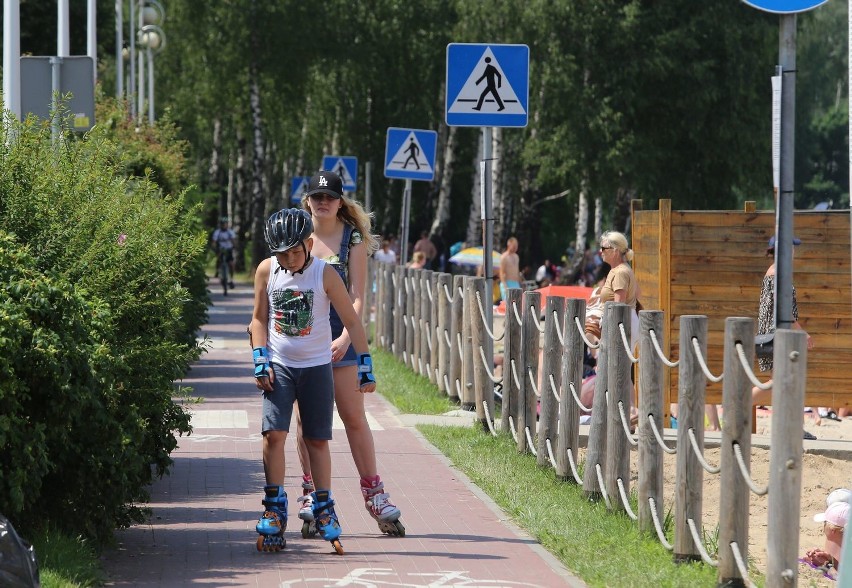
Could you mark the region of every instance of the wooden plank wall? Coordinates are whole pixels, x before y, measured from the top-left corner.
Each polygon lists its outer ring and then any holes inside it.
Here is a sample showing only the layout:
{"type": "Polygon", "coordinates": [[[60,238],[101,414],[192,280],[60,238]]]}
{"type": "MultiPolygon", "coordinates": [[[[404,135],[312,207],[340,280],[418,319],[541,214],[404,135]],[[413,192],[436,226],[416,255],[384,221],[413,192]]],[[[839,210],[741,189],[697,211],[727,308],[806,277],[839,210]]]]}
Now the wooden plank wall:
{"type": "MultiPolygon", "coordinates": [[[[746,211],[671,211],[669,200],[660,200],[660,210],[643,211],[640,203],[634,203],[631,242],[635,254],[634,269],[641,288],[641,302],[646,309],[658,309],[666,312],[665,348],[673,359],[681,356],[678,344],[680,316],[690,314],[708,315],[708,367],[717,376],[722,370],[724,323],[728,316],[756,317],[762,278],[772,261],[766,254],[767,241],[774,233],[775,211],[754,211],[752,203],[747,203],[746,211]]],[[[793,278],[797,293],[800,322],[812,337],[815,348],[809,352],[806,406],[852,406],[852,388],[847,383],[852,362],[852,307],[850,249],[850,215],[848,211],[795,211],[794,216],[794,233],[803,243],[795,248],[793,278]]],[[[721,403],[722,384],[707,382],[708,402],[721,403]]],[[[672,403],[677,401],[677,369],[666,370],[669,375],[668,389],[672,403]]],[[[756,371],[762,381],[770,376],[756,371]]]]}

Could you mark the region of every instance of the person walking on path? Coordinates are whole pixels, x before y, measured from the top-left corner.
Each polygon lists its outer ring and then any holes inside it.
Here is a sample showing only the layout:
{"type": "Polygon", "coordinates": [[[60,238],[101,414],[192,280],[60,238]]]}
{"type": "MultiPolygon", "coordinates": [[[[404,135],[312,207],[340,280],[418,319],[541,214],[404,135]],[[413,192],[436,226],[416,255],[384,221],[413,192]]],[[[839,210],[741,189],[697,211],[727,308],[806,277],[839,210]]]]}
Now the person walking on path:
{"type": "Polygon", "coordinates": [[[259,534],[257,545],[258,551],[277,551],[287,546],[283,536],[287,521],[287,495],[283,487],[285,475],[285,444],[294,403],[298,403],[302,420],[302,437],[311,461],[316,488],[312,495],[312,513],[321,536],[331,542],[337,552],[343,554],[339,539],[341,531],[331,494],[331,463],[329,441],[332,437],[334,393],[331,363],[331,329],[329,310],[331,303],[348,330],[358,354],[356,361],[359,367],[361,392],[372,392],[376,389],[367,337],[342,281],[335,270],[323,261],[311,257],[313,224],[310,216],[305,210],[285,209],[270,215],[265,227],[265,240],[273,255],[261,262],[256,271],[254,289],[254,308],[249,330],[255,367],[254,374],[256,385],[263,393],[262,421],[265,509],[256,527],[259,534]]]}
{"type": "MultiPolygon", "coordinates": [[[[333,267],[342,278],[351,296],[356,313],[363,315],[367,270],[367,257],[377,249],[377,239],[370,231],[370,217],[358,203],[343,196],[341,178],[332,172],[322,171],[310,178],[308,190],[303,199],[303,206],[310,212],[313,222],[314,253],[333,267]]],[[[378,524],[381,531],[392,535],[404,535],[399,508],[392,503],[377,469],[374,440],[367,420],[362,393],[359,389],[356,356],[350,345],[350,334],[332,308],[331,315],[332,341],[331,346],[334,380],[334,396],[338,413],[344,425],[352,456],[360,477],[360,485],[366,508],[378,524]]],[[[303,471],[303,483],[306,493],[303,497],[299,517],[310,522],[312,477],[312,458],[300,442],[299,453],[303,471]]]]}

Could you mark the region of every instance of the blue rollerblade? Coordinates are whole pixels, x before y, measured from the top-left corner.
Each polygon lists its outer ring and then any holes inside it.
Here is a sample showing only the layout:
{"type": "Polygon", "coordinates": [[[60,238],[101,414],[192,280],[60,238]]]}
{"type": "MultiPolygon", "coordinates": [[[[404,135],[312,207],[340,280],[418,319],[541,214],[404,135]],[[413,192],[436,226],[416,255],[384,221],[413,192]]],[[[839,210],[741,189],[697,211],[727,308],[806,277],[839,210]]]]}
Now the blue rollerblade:
{"type": "Polygon", "coordinates": [[[312,493],[314,522],[318,531],[322,538],[330,542],[337,554],[344,554],[342,546],[339,540],[341,533],[341,528],[336,514],[334,510],[334,501],[332,500],[330,490],[319,490],[312,493]]]}
{"type": "Polygon", "coordinates": [[[287,511],[288,505],[286,493],[281,486],[273,485],[264,486],[265,497],[262,501],[265,509],[256,526],[259,536],[256,543],[258,551],[277,552],[286,547],[286,541],[283,536],[287,525],[287,511]]]}

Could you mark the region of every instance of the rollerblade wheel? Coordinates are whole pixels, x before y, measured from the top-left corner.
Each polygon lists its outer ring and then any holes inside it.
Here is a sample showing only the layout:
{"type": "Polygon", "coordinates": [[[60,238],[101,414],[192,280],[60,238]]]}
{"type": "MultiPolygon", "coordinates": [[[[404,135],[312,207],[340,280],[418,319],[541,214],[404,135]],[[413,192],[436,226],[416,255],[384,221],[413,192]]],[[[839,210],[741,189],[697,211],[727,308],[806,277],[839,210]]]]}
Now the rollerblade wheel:
{"type": "Polygon", "coordinates": [[[335,551],[338,555],[342,555],[345,553],[343,549],[342,545],[338,539],[336,539],[331,541],[331,543],[335,551]]]}
{"type": "Polygon", "coordinates": [[[257,550],[263,552],[276,552],[280,551],[286,547],[286,540],[282,537],[260,535],[256,542],[257,550]]]}
{"type": "Polygon", "coordinates": [[[304,539],[311,538],[317,535],[317,531],[312,521],[304,521],[301,530],[301,534],[304,539]]]}
{"type": "Polygon", "coordinates": [[[393,536],[404,537],[405,535],[405,528],[399,519],[395,521],[391,521],[381,522],[379,525],[380,531],[386,534],[393,536]]]}

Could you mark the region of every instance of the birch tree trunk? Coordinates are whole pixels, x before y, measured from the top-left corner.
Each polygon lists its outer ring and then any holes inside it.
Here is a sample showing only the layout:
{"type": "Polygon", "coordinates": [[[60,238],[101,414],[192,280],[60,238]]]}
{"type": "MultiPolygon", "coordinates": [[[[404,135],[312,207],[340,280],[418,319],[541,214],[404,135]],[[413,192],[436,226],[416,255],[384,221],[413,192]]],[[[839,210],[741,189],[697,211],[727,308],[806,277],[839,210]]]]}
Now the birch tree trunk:
{"type": "Polygon", "coordinates": [[[280,208],[292,206],[290,199],[290,192],[292,179],[294,176],[292,169],[292,157],[290,157],[281,162],[281,180],[282,182],[280,192],[280,208]]]}
{"type": "Polygon", "coordinates": [[[483,151],[483,143],[481,132],[478,137],[478,145],[474,163],[474,174],[471,198],[472,198],[465,239],[466,246],[475,246],[482,243],[481,207],[481,190],[480,163],[482,159],[483,151]]]}
{"type": "Polygon", "coordinates": [[[453,174],[453,167],[456,131],[458,127],[448,127],[442,122],[442,135],[446,137],[442,151],[443,155],[436,163],[435,175],[439,185],[435,217],[430,228],[430,234],[438,234],[443,239],[447,223],[450,216],[450,191],[453,174]]]}
{"type": "Polygon", "coordinates": [[[238,128],[237,133],[237,151],[236,164],[233,169],[232,191],[229,197],[229,208],[233,216],[233,221],[232,225],[238,236],[236,248],[237,250],[235,264],[237,271],[245,271],[245,253],[251,230],[251,218],[248,212],[248,199],[246,175],[247,143],[238,128]]]}
{"type": "Polygon", "coordinates": [[[264,184],[265,148],[262,125],[262,114],[256,57],[252,56],[249,74],[250,106],[253,136],[253,148],[251,194],[250,206],[252,221],[252,229],[250,237],[252,242],[251,259],[252,272],[266,256],[267,252],[265,243],[262,237],[266,218],[266,202],[264,184]]]}
{"type": "MultiPolygon", "coordinates": [[[[519,241],[519,251],[521,268],[532,261],[534,268],[541,262],[537,260],[541,255],[541,215],[536,213],[535,208],[541,197],[540,189],[537,184],[538,165],[528,164],[522,171],[520,182],[521,187],[519,204],[516,218],[512,219],[511,232],[517,236],[519,241]]],[[[539,91],[539,105],[533,113],[527,141],[533,142],[536,140],[538,127],[540,123],[540,112],[545,99],[544,84],[539,91]]],[[[528,280],[533,276],[523,276],[528,280]]]]}
{"type": "Polygon", "coordinates": [[[616,191],[616,198],[615,209],[613,213],[613,229],[628,235],[628,241],[629,239],[630,207],[630,203],[635,194],[635,190],[629,188],[621,187],[616,191]]]}
{"type": "Polygon", "coordinates": [[[596,196],[595,199],[594,227],[594,239],[597,239],[602,233],[602,200],[600,196],[596,196]]]}
{"type": "Polygon", "coordinates": [[[296,163],[294,174],[298,176],[306,175],[311,176],[315,170],[306,168],[305,159],[306,145],[309,128],[308,123],[311,111],[312,102],[310,92],[305,97],[305,107],[303,120],[303,124],[301,129],[298,156],[296,163]]]}
{"type": "Polygon", "coordinates": [[[210,189],[214,191],[218,192],[219,217],[230,217],[230,210],[228,204],[228,192],[222,189],[222,170],[220,165],[221,149],[221,119],[217,117],[213,123],[213,143],[208,173],[208,180],[210,189]]]}
{"type": "Polygon", "coordinates": [[[571,260],[570,269],[568,273],[569,279],[574,283],[582,274],[584,269],[585,255],[585,251],[587,240],[589,208],[587,191],[588,185],[586,176],[581,181],[580,190],[578,196],[576,227],[576,239],[574,245],[574,254],[571,260]]]}
{"type": "Polygon", "coordinates": [[[502,132],[502,128],[497,127],[492,130],[492,172],[491,176],[492,184],[492,205],[494,221],[493,233],[496,243],[500,243],[504,234],[506,224],[509,222],[505,199],[504,182],[503,182],[505,167],[504,162],[504,149],[502,132]]]}
{"type": "Polygon", "coordinates": [[[233,205],[236,186],[235,185],[235,170],[233,165],[229,165],[227,176],[227,188],[225,192],[226,206],[225,204],[226,209],[230,211],[232,223],[231,226],[235,228],[235,230],[239,230],[239,226],[235,214],[234,205],[233,205]]]}

